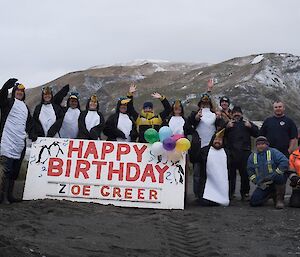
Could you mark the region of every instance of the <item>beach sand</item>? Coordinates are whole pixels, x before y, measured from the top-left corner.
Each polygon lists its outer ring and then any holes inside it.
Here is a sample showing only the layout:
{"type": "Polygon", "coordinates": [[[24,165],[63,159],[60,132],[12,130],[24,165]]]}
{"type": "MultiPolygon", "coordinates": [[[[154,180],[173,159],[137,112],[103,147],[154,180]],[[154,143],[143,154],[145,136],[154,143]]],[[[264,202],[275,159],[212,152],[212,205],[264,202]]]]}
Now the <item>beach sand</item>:
{"type": "MultiPolygon", "coordinates": [[[[48,257],[69,256],[75,257],[118,256],[125,256],[129,257],[138,256],[231,256],[263,256],[268,257],[283,256],[300,256],[300,209],[288,208],[281,210],[274,210],[272,200],[264,207],[257,208],[249,207],[248,202],[241,202],[238,197],[232,202],[230,207],[199,207],[194,200],[192,192],[188,192],[186,210],[165,210],[125,208],[88,203],[81,203],[51,200],[25,201],[8,205],[0,205],[0,256],[7,257],[44,256],[48,257]]],[[[21,197],[24,181],[18,181],[15,194],[21,197]]]]}

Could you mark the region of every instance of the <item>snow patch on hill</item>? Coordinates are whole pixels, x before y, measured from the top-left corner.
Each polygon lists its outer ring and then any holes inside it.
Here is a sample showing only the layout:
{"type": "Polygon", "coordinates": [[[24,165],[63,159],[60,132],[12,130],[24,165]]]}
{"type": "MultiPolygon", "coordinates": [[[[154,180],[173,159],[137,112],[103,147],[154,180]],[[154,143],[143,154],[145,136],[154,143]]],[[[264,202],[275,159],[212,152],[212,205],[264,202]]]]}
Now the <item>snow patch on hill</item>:
{"type": "Polygon", "coordinates": [[[251,62],[251,64],[255,64],[259,63],[264,59],[264,55],[259,55],[255,57],[251,62]]]}

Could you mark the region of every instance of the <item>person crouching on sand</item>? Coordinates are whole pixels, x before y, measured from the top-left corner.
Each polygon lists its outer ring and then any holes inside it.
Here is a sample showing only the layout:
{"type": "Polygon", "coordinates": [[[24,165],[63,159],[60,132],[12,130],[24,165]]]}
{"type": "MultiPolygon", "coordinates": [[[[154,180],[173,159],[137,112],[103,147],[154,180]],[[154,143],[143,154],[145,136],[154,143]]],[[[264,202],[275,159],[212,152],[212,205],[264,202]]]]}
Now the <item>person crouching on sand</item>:
{"type": "Polygon", "coordinates": [[[219,206],[217,205],[228,206],[229,204],[229,168],[230,158],[228,153],[223,144],[224,129],[212,137],[210,144],[202,149],[203,155],[202,153],[201,157],[200,185],[198,198],[200,205],[205,206],[219,206]]]}
{"type": "Polygon", "coordinates": [[[250,199],[250,205],[255,207],[256,206],[262,206],[269,198],[273,198],[275,204],[275,208],[280,209],[284,208],[284,200],[285,188],[287,177],[288,164],[288,160],[285,155],[276,149],[269,147],[269,143],[266,137],[260,136],[256,140],[256,151],[249,156],[247,165],[247,169],[250,181],[257,185],[257,186],[250,199]]]}
{"type": "Polygon", "coordinates": [[[298,148],[290,155],[289,160],[289,171],[290,175],[289,177],[290,181],[290,185],[292,188],[292,193],[289,202],[289,206],[292,207],[296,207],[300,208],[300,148],[298,148]]]}

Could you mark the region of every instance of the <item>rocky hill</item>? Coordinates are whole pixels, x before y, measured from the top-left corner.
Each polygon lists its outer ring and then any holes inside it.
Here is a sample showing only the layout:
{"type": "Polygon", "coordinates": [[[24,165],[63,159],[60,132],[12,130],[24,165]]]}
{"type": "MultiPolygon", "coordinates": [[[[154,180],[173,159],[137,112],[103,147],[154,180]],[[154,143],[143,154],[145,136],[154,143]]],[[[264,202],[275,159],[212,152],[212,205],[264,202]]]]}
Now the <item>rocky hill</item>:
{"type": "MultiPolygon", "coordinates": [[[[101,110],[106,116],[113,111],[118,98],[125,95],[130,84],[135,82],[138,88],[135,105],[138,110],[145,100],[151,100],[150,94],[155,91],[165,94],[170,100],[181,99],[184,103],[186,108],[185,112],[188,113],[196,107],[199,97],[206,89],[207,82],[210,78],[214,78],[215,84],[213,91],[213,96],[217,103],[220,96],[225,95],[229,97],[233,104],[241,106],[248,117],[253,120],[262,120],[272,113],[272,102],[276,99],[282,99],[286,104],[287,114],[295,120],[300,127],[300,113],[297,108],[300,101],[300,57],[289,54],[280,54],[268,53],[266,54],[252,55],[244,57],[238,57],[215,65],[188,63],[175,63],[164,61],[136,61],[132,63],[122,64],[104,67],[93,67],[86,70],[69,73],[46,84],[53,86],[55,92],[66,84],[76,87],[81,96],[81,105],[85,107],[86,99],[95,92],[100,98],[101,110]]],[[[42,86],[28,90],[27,102],[32,109],[40,100],[40,94],[42,86]]],[[[157,109],[161,109],[160,102],[155,102],[157,109]]]]}

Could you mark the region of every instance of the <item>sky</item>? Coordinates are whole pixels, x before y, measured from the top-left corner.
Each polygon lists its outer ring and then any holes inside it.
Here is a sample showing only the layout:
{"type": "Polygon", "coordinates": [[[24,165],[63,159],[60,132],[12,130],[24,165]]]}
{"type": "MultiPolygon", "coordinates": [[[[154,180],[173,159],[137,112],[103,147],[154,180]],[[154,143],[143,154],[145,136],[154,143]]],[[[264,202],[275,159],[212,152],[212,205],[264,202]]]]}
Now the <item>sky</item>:
{"type": "Polygon", "coordinates": [[[183,62],[218,63],[235,57],[268,52],[276,52],[289,53],[300,56],[300,35],[299,31],[300,17],[300,0],[161,0],[0,0],[0,86],[11,77],[17,78],[28,87],[33,87],[41,85],[69,72],[86,69],[93,66],[127,62],[138,59],[153,59],[183,62]]]}

